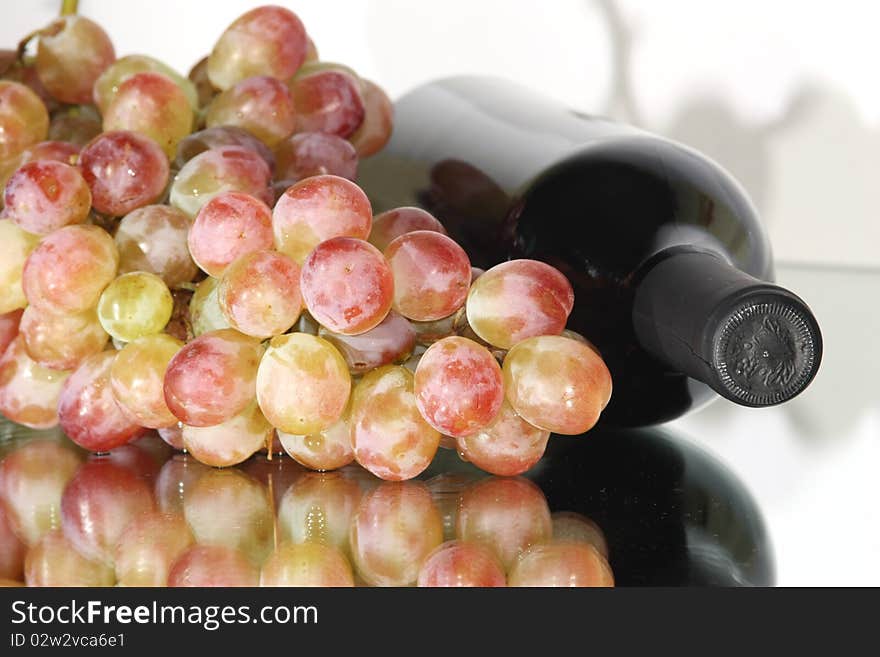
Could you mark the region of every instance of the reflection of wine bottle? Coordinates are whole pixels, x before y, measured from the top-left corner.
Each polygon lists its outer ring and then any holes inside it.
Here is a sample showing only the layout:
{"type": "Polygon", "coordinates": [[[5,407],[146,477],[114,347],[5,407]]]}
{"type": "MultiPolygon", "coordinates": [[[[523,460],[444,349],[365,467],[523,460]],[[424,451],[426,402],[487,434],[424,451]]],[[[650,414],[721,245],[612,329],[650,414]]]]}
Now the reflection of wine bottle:
{"type": "Polygon", "coordinates": [[[513,84],[489,78],[455,78],[420,87],[397,102],[393,140],[382,153],[362,163],[359,179],[370,195],[376,212],[403,205],[422,205],[435,214],[470,254],[474,265],[484,268],[506,259],[526,257],[547,261],[562,270],[574,284],[576,300],[569,326],[597,344],[614,378],[614,395],[602,418],[608,424],[639,425],[670,420],[711,397],[710,388],[728,399],[747,406],[766,406],[786,401],[803,390],[815,375],[823,352],[820,331],[808,307],[797,296],[768,282],[773,276],[770,247],[750,203],[739,185],[720,167],[693,150],[627,126],[570,112],[513,84]]]}

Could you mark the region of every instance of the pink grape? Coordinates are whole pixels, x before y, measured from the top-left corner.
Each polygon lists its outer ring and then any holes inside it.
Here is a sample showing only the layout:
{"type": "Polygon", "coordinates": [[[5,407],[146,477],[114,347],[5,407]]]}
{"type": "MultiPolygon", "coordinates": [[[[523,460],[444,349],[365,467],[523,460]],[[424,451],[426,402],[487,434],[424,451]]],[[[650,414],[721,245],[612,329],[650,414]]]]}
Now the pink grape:
{"type": "Polygon", "coordinates": [[[509,579],[509,585],[519,587],[614,587],[614,578],[609,566],[593,545],[572,543],[551,543],[540,545],[535,545],[526,551],[512,567],[509,579]]]}
{"type": "Polygon", "coordinates": [[[93,102],[101,113],[105,113],[119,92],[122,85],[133,76],[139,73],[159,73],[168,77],[181,89],[188,101],[193,111],[199,109],[198,96],[195,86],[192,81],[184,77],[162,62],[146,55],[129,55],[118,59],[109,66],[97,79],[93,87],[93,102]]]}
{"type": "Polygon", "coordinates": [[[0,80],[0,164],[19,155],[27,148],[46,139],[49,127],[49,114],[43,102],[28,86],[12,81],[0,80]]]}
{"type": "Polygon", "coordinates": [[[353,181],[357,178],[358,155],[351,143],[338,136],[321,132],[299,132],[280,142],[275,148],[276,163],[275,180],[287,181],[291,184],[308,177],[328,174],[338,176],[353,181]]]}
{"type": "Polygon", "coordinates": [[[19,333],[21,317],[23,313],[23,309],[16,309],[0,315],[0,357],[6,349],[19,333]]]}
{"type": "Polygon", "coordinates": [[[193,538],[183,516],[157,512],[151,512],[138,517],[129,524],[121,535],[115,550],[115,571],[118,584],[122,586],[159,587],[166,586],[169,571],[176,558],[193,544],[193,538]]]}
{"type": "Polygon", "coordinates": [[[22,284],[23,269],[29,255],[38,245],[40,238],[21,229],[9,220],[0,218],[0,313],[8,313],[25,307],[28,304],[22,284]]]}
{"type": "Polygon", "coordinates": [[[272,200],[269,184],[271,180],[271,169],[264,159],[254,150],[241,146],[224,146],[207,150],[189,160],[176,176],[170,190],[170,203],[194,218],[206,203],[222,192],[240,192],[254,197],[266,203],[272,200]]]}
{"type": "Polygon", "coordinates": [[[217,194],[199,210],[188,236],[188,243],[191,255],[200,268],[216,278],[222,275],[227,266],[241,255],[264,249],[271,249],[273,244],[271,210],[261,200],[242,192],[228,191],[217,194]]]}
{"type": "Polygon", "coordinates": [[[43,367],[29,357],[26,351],[23,336],[19,335],[7,348],[0,358],[0,411],[8,420],[36,429],[50,428],[58,424],[58,402],[62,387],[71,372],[54,370],[43,367]]]}
{"type": "Polygon", "coordinates": [[[35,306],[28,306],[22,316],[20,328],[28,355],[42,366],[57,370],[73,370],[86,358],[103,350],[109,338],[99,321],[94,308],[80,313],[58,314],[41,310],[35,306]]]}
{"type": "Polygon", "coordinates": [[[321,243],[310,253],[303,264],[301,276],[301,290],[305,304],[312,316],[322,325],[333,332],[351,335],[363,333],[377,326],[384,320],[391,308],[394,286],[391,270],[380,252],[367,242],[349,237],[337,237],[321,243]]]}
{"type": "Polygon", "coordinates": [[[460,540],[481,543],[492,549],[504,567],[509,570],[519,556],[532,545],[546,542],[551,538],[552,528],[550,513],[544,495],[535,484],[523,478],[501,478],[491,477],[475,483],[462,493],[456,525],[456,535],[460,540]]]}
{"type": "Polygon", "coordinates": [[[168,575],[167,586],[172,587],[256,587],[259,582],[259,569],[254,565],[238,550],[219,545],[194,545],[180,555],[173,565],[168,575]]]}
{"type": "Polygon", "coordinates": [[[427,557],[419,573],[418,580],[418,587],[505,587],[506,582],[504,571],[492,552],[484,546],[460,541],[451,541],[442,544],[427,557]]]}
{"type": "Polygon", "coordinates": [[[31,587],[84,587],[113,586],[115,579],[114,569],[110,565],[87,557],[79,553],[60,530],[54,530],[46,535],[28,551],[25,561],[25,583],[31,587]]]}
{"type": "Polygon", "coordinates": [[[411,479],[426,469],[436,453],[441,435],[420,416],[413,390],[413,375],[402,366],[385,366],[368,373],[357,385],[352,395],[351,428],[351,441],[357,461],[363,467],[384,480],[397,481],[411,479]]]}
{"type": "Polygon", "coordinates": [[[193,110],[189,100],[179,85],[166,75],[156,72],[143,72],[133,75],[120,84],[116,93],[103,114],[103,131],[128,130],[147,136],[160,146],[168,158],[173,158],[179,142],[191,132],[193,125],[193,110]]]}
{"type": "Polygon", "coordinates": [[[442,224],[432,215],[421,208],[407,206],[386,211],[373,218],[372,229],[368,240],[380,250],[384,252],[391,242],[402,235],[416,231],[432,231],[446,235],[446,231],[442,224]]]}
{"type": "Polygon", "coordinates": [[[223,33],[215,45],[207,61],[207,74],[215,87],[224,90],[244,79],[259,75],[271,76],[280,80],[287,80],[296,73],[306,56],[308,39],[303,24],[295,14],[287,9],[275,6],[262,6],[251,10],[237,18],[223,33]]]}
{"type": "Polygon", "coordinates": [[[324,132],[345,138],[354,133],[364,120],[365,112],[364,100],[361,94],[359,80],[342,69],[320,67],[316,69],[306,67],[291,80],[290,87],[297,113],[297,132],[324,132]]]}
{"type": "Polygon", "coordinates": [[[302,309],[302,300],[300,292],[300,267],[288,257],[272,250],[261,250],[240,255],[225,269],[218,285],[217,298],[223,316],[232,327],[246,334],[263,339],[284,333],[296,322],[302,309]]]}
{"type": "Polygon", "coordinates": [[[182,348],[170,361],[164,379],[164,395],[168,407],[175,416],[185,424],[198,427],[217,425],[230,419],[244,410],[254,398],[257,369],[263,354],[263,348],[258,340],[231,329],[221,329],[203,334],[182,348]]]}
{"type": "Polygon", "coordinates": [[[611,375],[601,357],[586,344],[569,338],[558,336],[540,336],[523,340],[506,354],[503,369],[507,400],[520,416],[534,426],[559,434],[576,435],[587,431],[594,426],[611,397],[612,387],[611,375]]]}
{"type": "Polygon", "coordinates": [[[532,260],[513,260],[494,266],[474,282],[467,299],[467,316],[471,327],[485,341],[499,348],[508,349],[526,338],[543,335],[559,335],[563,330],[574,303],[574,294],[570,283],[561,272],[547,264],[532,260]]]}
{"type": "Polygon", "coordinates": [[[272,151],[260,140],[245,129],[229,125],[224,125],[204,129],[193,133],[181,140],[178,145],[176,158],[174,162],[176,168],[180,169],[190,160],[196,156],[208,150],[230,146],[246,148],[253,151],[265,161],[270,170],[275,170],[275,157],[272,151]]]}
{"type": "Polygon", "coordinates": [[[391,310],[382,322],[372,329],[357,335],[347,335],[334,333],[323,328],[319,329],[319,335],[333,344],[343,356],[352,375],[362,374],[381,366],[404,362],[411,354],[415,348],[416,334],[410,322],[406,318],[391,310]]]}
{"type": "Polygon", "coordinates": [[[370,234],[372,215],[370,203],[365,193],[354,183],[338,176],[320,175],[303,179],[286,190],[276,203],[272,220],[276,248],[301,264],[311,251],[323,241],[342,236],[364,239],[370,234]]]}
{"type": "Polygon", "coordinates": [[[208,128],[224,125],[231,125],[245,129],[272,149],[294,132],[297,120],[293,100],[286,84],[273,77],[265,76],[254,76],[240,81],[214,98],[208,109],[205,119],[208,128]]]}
{"type": "Polygon", "coordinates": [[[143,271],[158,275],[171,288],[192,281],[198,269],[189,252],[187,238],[191,222],[188,216],[179,210],[168,205],[147,205],[128,214],[120,221],[114,238],[120,255],[119,274],[137,271],[143,271]]]}
{"type": "Polygon", "coordinates": [[[351,567],[344,555],[332,545],[316,543],[287,544],[278,547],[262,567],[260,586],[329,587],[354,587],[354,582],[351,567]]]}
{"type": "Polygon", "coordinates": [[[168,364],[183,346],[183,342],[166,334],[154,334],[139,338],[129,343],[116,354],[110,369],[110,382],[115,399],[125,414],[141,426],[152,428],[161,428],[175,426],[178,421],[166,404],[164,394],[164,377],[168,364]]]}
{"type": "Polygon", "coordinates": [[[266,420],[254,400],[243,412],[219,424],[207,427],[199,427],[184,425],[182,429],[182,438],[185,449],[202,463],[216,467],[226,467],[243,462],[267,444],[273,434],[273,428],[266,420]]]}
{"type": "Polygon", "coordinates": [[[24,153],[26,162],[33,162],[41,160],[49,160],[59,162],[70,165],[74,165],[78,162],[81,145],[62,140],[50,140],[40,142],[29,148],[24,153]]]}
{"type": "Polygon", "coordinates": [[[169,162],[162,150],[152,139],[132,131],[117,130],[102,133],[86,145],[80,153],[80,164],[83,176],[88,184],[92,194],[92,206],[99,212],[114,216],[123,216],[136,209],[155,202],[162,195],[169,178],[169,162]]]}
{"type": "Polygon", "coordinates": [[[279,432],[278,436],[285,452],[298,463],[313,470],[324,471],[336,470],[351,463],[354,459],[347,414],[343,413],[342,417],[326,429],[309,435],[297,435],[279,432]]]}
{"type": "Polygon", "coordinates": [[[4,195],[6,216],[23,229],[31,233],[45,235],[65,225],[83,223],[87,217],[91,204],[91,194],[85,181],[76,168],[64,163],[48,160],[41,160],[24,164],[11,176],[6,185],[4,195]]]}
{"type": "Polygon", "coordinates": [[[256,383],[256,392],[260,407],[270,423],[282,432],[297,435],[311,435],[326,429],[340,419],[348,402],[351,385],[351,379],[343,358],[331,344],[322,338],[302,333],[292,333],[273,338],[259,366],[256,383]]]}
{"type": "Polygon", "coordinates": [[[486,472],[501,476],[514,476],[522,473],[534,466],[543,456],[549,437],[549,432],[537,428],[529,424],[516,413],[506,400],[497,417],[490,424],[473,434],[457,438],[457,445],[464,458],[486,472]]]}
{"type": "Polygon", "coordinates": [[[77,15],[69,15],[56,19],[42,31],[38,42],[36,60],[36,70],[41,82],[52,96],[62,102],[87,104],[92,102],[92,90],[95,82],[101,74],[115,59],[115,51],[109,37],[99,25],[84,17],[77,15]]]}
{"type": "Polygon", "coordinates": [[[368,157],[380,151],[388,142],[392,134],[394,109],[391,100],[381,88],[370,80],[361,79],[361,91],[364,103],[365,113],[363,121],[354,133],[350,135],[349,139],[354,146],[359,157],[368,157]]]}
{"type": "Polygon", "coordinates": [[[130,418],[117,403],[110,383],[110,372],[116,353],[112,351],[103,351],[85,359],[67,380],[62,388],[58,405],[58,411],[61,428],[72,441],[84,448],[96,452],[106,452],[125,444],[144,433],[144,429],[130,418]]]}
{"type": "Polygon", "coordinates": [[[558,543],[566,542],[579,543],[585,543],[593,546],[607,562],[609,551],[606,537],[600,527],[590,519],[578,513],[565,511],[551,514],[553,533],[553,542],[558,543]]]}
{"type": "Polygon", "coordinates": [[[280,538],[297,543],[315,542],[333,545],[345,554],[349,554],[349,531],[351,522],[362,496],[360,488],[356,483],[338,473],[306,473],[289,487],[282,498],[278,507],[278,529],[280,538]]]}
{"type": "Polygon", "coordinates": [[[467,297],[471,281],[471,266],[467,254],[454,240],[437,232],[429,231],[413,231],[397,237],[385,248],[384,255],[388,262],[394,278],[394,309],[406,317],[418,321],[433,321],[450,315],[463,305],[467,297]]]}
{"type": "Polygon", "coordinates": [[[442,433],[454,437],[470,435],[491,423],[500,412],[504,396],[502,384],[501,368],[488,350],[476,343],[465,338],[452,336],[434,343],[422,356],[415,373],[414,388],[419,411],[428,423],[442,433]]]}
{"type": "Polygon", "coordinates": [[[198,284],[189,304],[189,312],[193,334],[197,337],[207,332],[227,328],[231,328],[223,315],[219,305],[217,286],[219,282],[217,278],[207,277],[198,284]]]}
{"type": "Polygon", "coordinates": [[[403,586],[415,583],[423,562],[435,547],[441,545],[443,533],[441,517],[434,506],[430,494],[422,483],[408,482],[384,482],[362,500],[351,527],[350,540],[353,559],[359,575],[368,583],[375,586],[403,586]]]}
{"type": "Polygon", "coordinates": [[[48,235],[28,257],[23,268],[22,279],[23,289],[29,303],[42,310],[58,313],[70,313],[83,312],[96,306],[103,290],[114,279],[117,269],[119,256],[114,241],[102,228],[91,225],[75,225],[64,227],[48,235]]]}

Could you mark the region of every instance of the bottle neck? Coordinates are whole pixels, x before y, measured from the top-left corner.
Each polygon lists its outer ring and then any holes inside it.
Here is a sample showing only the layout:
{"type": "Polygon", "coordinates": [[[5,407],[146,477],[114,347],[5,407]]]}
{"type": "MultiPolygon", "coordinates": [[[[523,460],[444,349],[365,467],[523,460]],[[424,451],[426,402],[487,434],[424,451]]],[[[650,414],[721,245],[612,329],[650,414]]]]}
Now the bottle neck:
{"type": "Polygon", "coordinates": [[[676,247],[651,260],[637,283],[632,316],[636,337],[643,348],[671,367],[707,384],[727,399],[746,406],[768,406],[783,402],[799,394],[814,377],[821,359],[822,341],[818,326],[809,308],[799,297],[781,287],[757,279],[736,268],[715,253],[676,247]]]}

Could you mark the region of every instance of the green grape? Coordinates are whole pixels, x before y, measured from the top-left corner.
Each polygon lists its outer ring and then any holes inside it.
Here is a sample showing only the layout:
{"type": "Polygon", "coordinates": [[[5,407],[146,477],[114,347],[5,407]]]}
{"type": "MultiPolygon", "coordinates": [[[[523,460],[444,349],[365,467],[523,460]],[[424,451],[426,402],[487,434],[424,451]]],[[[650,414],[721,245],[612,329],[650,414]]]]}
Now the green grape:
{"type": "Polygon", "coordinates": [[[30,253],[37,245],[39,241],[39,237],[26,232],[7,219],[0,219],[0,314],[4,314],[13,310],[26,307],[27,301],[22,286],[22,272],[25,261],[30,253]]]}
{"type": "Polygon", "coordinates": [[[159,276],[146,272],[130,272],[115,279],[103,292],[98,304],[98,316],[104,330],[116,339],[128,342],[144,336],[160,332],[170,320],[173,307],[173,300],[169,289],[159,276]]]}

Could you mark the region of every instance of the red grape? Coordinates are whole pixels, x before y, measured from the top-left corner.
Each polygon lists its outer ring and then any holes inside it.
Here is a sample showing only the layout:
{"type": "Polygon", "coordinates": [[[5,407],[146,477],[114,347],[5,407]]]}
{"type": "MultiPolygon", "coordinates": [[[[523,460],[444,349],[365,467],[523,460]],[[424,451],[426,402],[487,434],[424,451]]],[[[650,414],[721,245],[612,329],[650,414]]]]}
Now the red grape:
{"type": "Polygon", "coordinates": [[[309,64],[289,82],[297,114],[297,132],[324,132],[343,137],[347,137],[354,133],[364,120],[365,110],[364,100],[361,94],[359,80],[341,68],[328,68],[323,65],[316,66],[309,64]]]}
{"type": "Polygon", "coordinates": [[[272,149],[293,133],[296,126],[296,113],[290,92],[286,84],[272,77],[266,76],[255,76],[240,81],[214,98],[207,111],[205,119],[208,128],[216,126],[235,126],[245,129],[272,149]]]}
{"type": "Polygon", "coordinates": [[[504,587],[506,583],[504,571],[491,551],[478,543],[468,543],[460,541],[449,541],[436,548],[426,559],[419,573],[418,580],[418,587],[504,587]]]}
{"type": "Polygon", "coordinates": [[[614,587],[613,574],[608,564],[592,545],[572,543],[551,543],[540,545],[535,545],[526,551],[512,567],[509,579],[510,586],[524,587],[614,587]]]}
{"type": "Polygon", "coordinates": [[[534,466],[544,454],[550,432],[534,427],[521,418],[505,400],[497,417],[490,424],[473,434],[457,438],[458,448],[465,459],[483,470],[499,476],[512,476],[520,474],[534,466]]]}
{"type": "Polygon", "coordinates": [[[282,141],[275,148],[276,163],[275,180],[286,181],[290,184],[311,176],[331,174],[354,181],[357,175],[358,155],[351,143],[335,135],[319,132],[300,132],[282,141]]]}
{"type": "Polygon", "coordinates": [[[393,127],[393,116],[394,110],[392,102],[385,92],[377,85],[369,80],[361,79],[361,91],[365,109],[365,114],[361,124],[349,138],[356,150],[359,157],[368,157],[380,151],[390,139],[393,127]]]}
{"type": "Polygon", "coordinates": [[[84,222],[91,206],[91,195],[87,184],[76,168],[60,162],[48,160],[40,160],[24,164],[7,181],[4,196],[6,216],[23,229],[31,233],[45,235],[68,224],[76,224],[84,222]]]}
{"type": "Polygon", "coordinates": [[[101,133],[102,129],[102,119],[93,106],[86,105],[70,106],[53,114],[49,126],[48,139],[61,142],[69,142],[81,148],[101,133]]]}
{"type": "Polygon", "coordinates": [[[415,348],[416,333],[408,320],[392,310],[379,325],[363,333],[356,335],[347,335],[334,333],[323,328],[319,328],[319,335],[333,344],[341,353],[352,375],[362,374],[381,366],[404,362],[408,358],[415,348]]]}
{"type": "Polygon", "coordinates": [[[23,336],[19,335],[7,348],[0,358],[0,411],[8,420],[36,429],[50,428],[58,424],[58,400],[64,383],[71,372],[51,370],[40,365],[28,356],[25,348],[23,336]]]}
{"type": "Polygon", "coordinates": [[[447,235],[446,231],[442,224],[432,215],[421,208],[407,206],[386,211],[374,217],[369,238],[370,242],[383,252],[394,239],[408,233],[416,231],[432,231],[447,235]]]}

